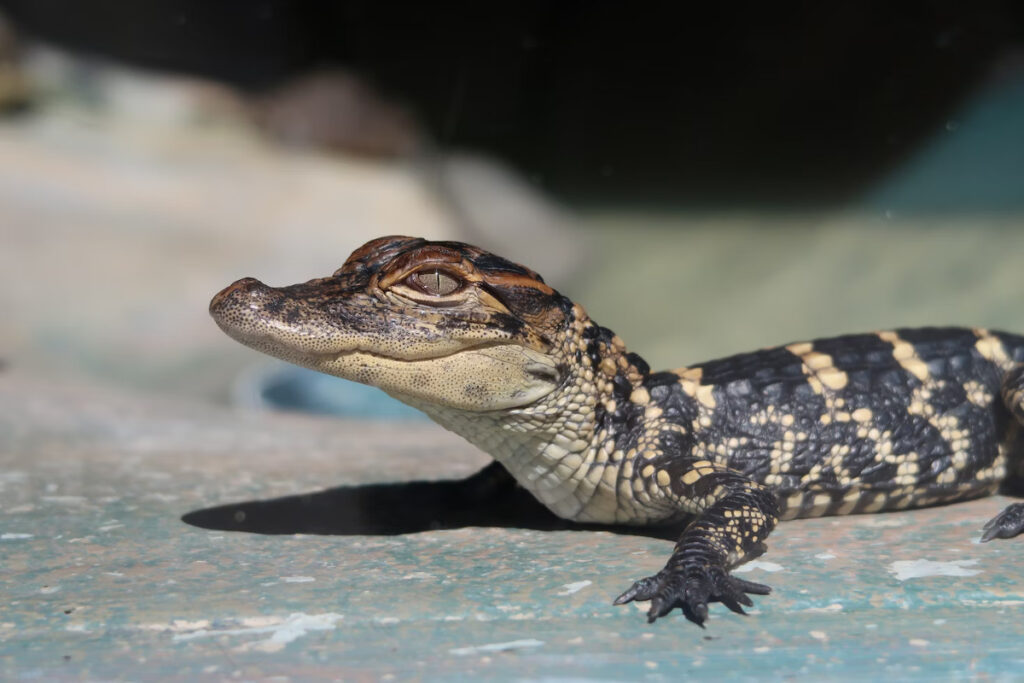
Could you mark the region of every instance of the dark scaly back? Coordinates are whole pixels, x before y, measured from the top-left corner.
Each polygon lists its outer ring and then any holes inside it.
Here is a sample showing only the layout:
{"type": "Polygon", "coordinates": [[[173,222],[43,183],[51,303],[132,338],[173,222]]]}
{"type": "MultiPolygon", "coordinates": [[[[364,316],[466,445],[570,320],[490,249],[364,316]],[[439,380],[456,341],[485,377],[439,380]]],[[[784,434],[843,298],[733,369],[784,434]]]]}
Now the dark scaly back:
{"type": "Polygon", "coordinates": [[[692,378],[688,393],[704,392],[705,426],[693,420],[695,450],[776,490],[783,503],[785,517],[838,514],[922,505],[987,493],[1003,477],[1004,467],[997,461],[1003,455],[1019,459],[1020,447],[1014,423],[1000,398],[1000,386],[1007,369],[1024,360],[1024,336],[965,328],[923,328],[837,337],[761,350],[701,364],[676,373],[692,378]]]}

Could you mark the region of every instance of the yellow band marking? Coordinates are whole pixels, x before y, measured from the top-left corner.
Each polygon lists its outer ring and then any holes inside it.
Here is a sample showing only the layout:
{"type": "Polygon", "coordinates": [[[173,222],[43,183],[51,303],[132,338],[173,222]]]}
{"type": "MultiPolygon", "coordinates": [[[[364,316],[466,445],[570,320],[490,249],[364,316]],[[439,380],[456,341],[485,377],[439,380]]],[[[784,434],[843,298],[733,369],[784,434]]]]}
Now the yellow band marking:
{"type": "Polygon", "coordinates": [[[830,355],[819,352],[811,351],[802,355],[802,360],[811,370],[816,371],[834,367],[833,361],[830,355]]]}
{"type": "Polygon", "coordinates": [[[701,381],[703,372],[702,368],[682,368],[676,370],[675,373],[683,380],[698,383],[701,381]]]}
{"type": "Polygon", "coordinates": [[[979,338],[975,345],[976,350],[987,360],[997,364],[1005,368],[1012,364],[1004,346],[1001,341],[990,333],[987,329],[978,328],[973,331],[979,338]]]}
{"type": "Polygon", "coordinates": [[[813,344],[808,341],[789,345],[784,348],[800,358],[808,383],[816,394],[823,394],[825,388],[835,391],[844,388],[848,382],[848,375],[840,369],[835,367],[832,357],[828,354],[813,350],[813,344]]]}
{"type": "Polygon", "coordinates": [[[713,409],[716,405],[716,401],[713,395],[713,385],[699,385],[696,390],[696,397],[706,408],[713,409]]]}
{"type": "Polygon", "coordinates": [[[640,387],[632,391],[630,397],[630,401],[635,404],[645,406],[650,402],[650,395],[646,388],[640,387]]]}
{"type": "Polygon", "coordinates": [[[926,363],[919,358],[912,344],[902,339],[894,331],[882,331],[877,333],[880,338],[893,345],[893,357],[903,369],[915,376],[920,381],[924,382],[929,379],[930,373],[926,363]]]}
{"type": "Polygon", "coordinates": [[[698,481],[701,477],[700,473],[695,469],[689,471],[682,475],[681,480],[685,485],[691,485],[698,481]]]}
{"type": "Polygon", "coordinates": [[[818,377],[822,384],[833,390],[839,390],[845,387],[848,382],[848,377],[846,373],[834,367],[831,367],[820,372],[818,377]]]}
{"type": "Polygon", "coordinates": [[[683,368],[673,371],[680,377],[680,384],[684,392],[689,396],[695,398],[705,407],[709,409],[715,409],[716,403],[713,393],[714,385],[707,385],[701,384],[702,376],[703,372],[701,368],[683,368]]]}
{"type": "Polygon", "coordinates": [[[867,408],[860,408],[853,411],[851,414],[852,419],[859,423],[864,423],[868,422],[872,419],[873,415],[872,411],[867,408]]]}

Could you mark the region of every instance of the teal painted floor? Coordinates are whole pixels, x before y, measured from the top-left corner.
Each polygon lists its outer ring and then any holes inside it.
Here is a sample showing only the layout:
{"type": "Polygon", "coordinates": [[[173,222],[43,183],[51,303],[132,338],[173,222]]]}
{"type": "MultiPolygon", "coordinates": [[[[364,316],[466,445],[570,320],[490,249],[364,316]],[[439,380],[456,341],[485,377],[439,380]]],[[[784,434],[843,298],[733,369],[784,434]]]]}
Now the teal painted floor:
{"type": "Polygon", "coordinates": [[[661,567],[672,542],[623,531],[529,529],[529,517],[464,514],[452,529],[381,535],[429,524],[430,495],[394,515],[387,488],[373,483],[459,478],[485,462],[471,447],[428,423],[409,423],[399,430],[384,424],[235,411],[63,382],[55,383],[8,371],[0,383],[0,680],[180,678],[191,680],[305,678],[450,680],[457,676],[558,680],[676,680],[683,676],[738,678],[1011,678],[1024,674],[1024,542],[977,543],[979,527],[1008,501],[996,498],[924,511],[784,523],[772,536],[768,554],[745,568],[743,576],[774,586],[745,619],[716,606],[703,631],[676,614],[649,626],[635,606],[613,607],[610,600],[637,578],[661,567]],[[257,533],[226,530],[243,526],[304,533],[257,533]],[[211,528],[198,527],[181,519],[199,514],[211,528]],[[291,514],[259,516],[268,504],[291,514]],[[335,511],[321,503],[334,495],[335,511]]]}

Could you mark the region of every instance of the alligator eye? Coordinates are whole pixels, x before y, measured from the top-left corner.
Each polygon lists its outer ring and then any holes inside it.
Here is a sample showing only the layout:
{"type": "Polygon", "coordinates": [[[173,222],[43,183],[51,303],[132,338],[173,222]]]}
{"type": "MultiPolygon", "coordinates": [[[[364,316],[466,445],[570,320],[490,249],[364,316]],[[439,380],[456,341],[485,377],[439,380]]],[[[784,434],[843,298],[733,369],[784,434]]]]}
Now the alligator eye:
{"type": "Polygon", "coordinates": [[[406,282],[415,288],[425,293],[436,296],[444,296],[452,293],[461,288],[463,284],[459,279],[439,270],[423,270],[414,273],[407,278],[406,282]]]}

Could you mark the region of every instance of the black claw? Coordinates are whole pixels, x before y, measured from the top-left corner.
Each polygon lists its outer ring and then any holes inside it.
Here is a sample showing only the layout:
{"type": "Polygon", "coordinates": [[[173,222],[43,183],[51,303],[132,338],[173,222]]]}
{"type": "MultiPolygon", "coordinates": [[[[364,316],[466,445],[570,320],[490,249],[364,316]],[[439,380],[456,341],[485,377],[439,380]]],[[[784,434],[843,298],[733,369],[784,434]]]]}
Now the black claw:
{"type": "Polygon", "coordinates": [[[746,614],[742,608],[742,606],[752,607],[754,602],[741,591],[730,585],[729,589],[720,596],[720,601],[733,612],[741,614],[746,614]]]}
{"type": "Polygon", "coordinates": [[[705,629],[704,621],[707,619],[707,605],[698,605],[697,607],[693,607],[688,604],[684,604],[681,609],[685,617],[691,622],[705,629]]]}
{"type": "Polygon", "coordinates": [[[642,579],[636,582],[626,591],[617,597],[613,602],[614,605],[621,605],[636,600],[643,601],[651,599],[657,591],[657,580],[660,575],[653,576],[642,579]]]}
{"type": "Polygon", "coordinates": [[[670,612],[674,605],[671,601],[661,599],[659,595],[652,599],[652,604],[648,612],[648,623],[653,623],[656,619],[666,615],[670,612]]]}
{"type": "MultiPolygon", "coordinates": [[[[741,591],[745,593],[749,593],[759,595],[767,595],[771,593],[771,587],[764,584],[756,583],[733,577],[729,577],[735,586],[741,591]]],[[[753,606],[751,602],[749,606],[753,606]]]]}
{"type": "Polygon", "coordinates": [[[694,566],[671,569],[667,568],[655,575],[635,582],[632,587],[615,599],[614,604],[619,605],[634,601],[650,600],[651,604],[647,614],[648,623],[652,623],[678,606],[688,620],[703,627],[708,615],[708,603],[718,601],[737,614],[747,615],[743,607],[753,607],[753,602],[747,594],[766,595],[771,591],[769,586],[732,577],[722,567],[694,566]]]}
{"type": "Polygon", "coordinates": [[[743,609],[739,601],[732,596],[721,596],[720,602],[733,612],[742,615],[746,615],[746,613],[743,609]]]}
{"type": "Polygon", "coordinates": [[[1024,529],[1024,503],[1013,503],[984,525],[981,542],[987,542],[996,538],[1009,538],[1019,535],[1024,529]]]}

